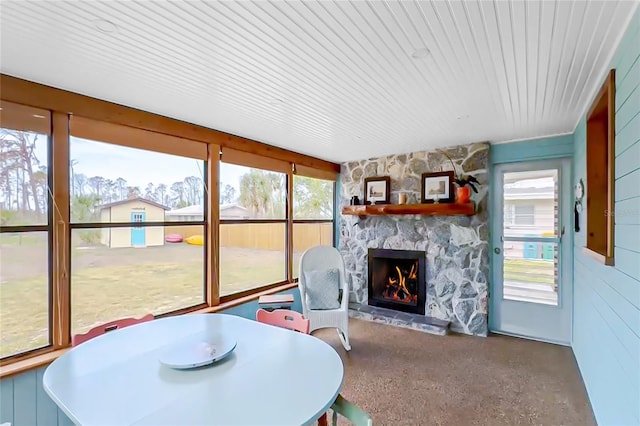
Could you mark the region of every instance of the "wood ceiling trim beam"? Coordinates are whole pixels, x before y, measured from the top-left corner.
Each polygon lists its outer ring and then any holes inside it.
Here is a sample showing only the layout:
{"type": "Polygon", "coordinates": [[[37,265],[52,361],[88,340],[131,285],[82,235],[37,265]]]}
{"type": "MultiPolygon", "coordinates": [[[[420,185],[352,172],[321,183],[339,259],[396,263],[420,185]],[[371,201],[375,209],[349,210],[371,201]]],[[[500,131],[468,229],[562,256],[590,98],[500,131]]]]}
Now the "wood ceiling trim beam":
{"type": "Polygon", "coordinates": [[[250,153],[336,173],[340,172],[341,165],[249,139],[229,134],[216,130],[106,101],[44,85],[0,73],[0,97],[4,100],[34,107],[137,128],[155,132],[232,148],[250,153]]]}

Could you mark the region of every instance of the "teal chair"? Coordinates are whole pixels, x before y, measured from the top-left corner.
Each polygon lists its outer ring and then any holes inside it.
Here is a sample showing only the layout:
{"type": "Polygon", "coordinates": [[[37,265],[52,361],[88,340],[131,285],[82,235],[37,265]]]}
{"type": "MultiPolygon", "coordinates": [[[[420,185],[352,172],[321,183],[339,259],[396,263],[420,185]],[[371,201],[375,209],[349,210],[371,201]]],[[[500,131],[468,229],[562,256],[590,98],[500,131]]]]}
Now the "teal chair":
{"type": "Polygon", "coordinates": [[[352,403],[343,398],[340,394],[337,398],[331,408],[333,411],[332,425],[337,426],[337,419],[339,414],[349,420],[354,426],[373,426],[373,422],[370,416],[364,411],[352,403]]]}

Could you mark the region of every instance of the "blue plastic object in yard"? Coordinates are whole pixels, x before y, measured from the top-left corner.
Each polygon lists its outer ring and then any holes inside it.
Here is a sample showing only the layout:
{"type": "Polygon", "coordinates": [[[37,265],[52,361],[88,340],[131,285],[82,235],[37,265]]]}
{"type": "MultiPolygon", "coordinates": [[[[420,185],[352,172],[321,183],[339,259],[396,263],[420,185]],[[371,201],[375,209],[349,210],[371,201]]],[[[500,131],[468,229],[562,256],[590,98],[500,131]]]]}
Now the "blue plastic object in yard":
{"type": "Polygon", "coordinates": [[[525,243],[524,246],[524,252],[523,257],[526,259],[537,259],[538,257],[538,250],[537,243],[525,243]]]}
{"type": "MultiPolygon", "coordinates": [[[[538,251],[538,243],[528,242],[524,242],[523,258],[528,259],[535,259],[539,258],[538,251]]],[[[537,237],[537,235],[525,235],[525,237],[537,237]]]]}

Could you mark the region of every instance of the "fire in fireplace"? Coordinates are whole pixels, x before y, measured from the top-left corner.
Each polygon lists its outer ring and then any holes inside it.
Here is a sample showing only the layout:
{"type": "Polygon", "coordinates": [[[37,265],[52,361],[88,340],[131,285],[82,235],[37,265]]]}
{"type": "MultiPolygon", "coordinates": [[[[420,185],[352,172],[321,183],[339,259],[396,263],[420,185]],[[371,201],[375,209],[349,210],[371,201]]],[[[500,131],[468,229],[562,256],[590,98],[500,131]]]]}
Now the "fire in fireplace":
{"type": "Polygon", "coordinates": [[[368,299],[369,305],[378,306],[413,313],[425,314],[426,287],[425,266],[425,253],[420,251],[377,249],[369,249],[368,256],[368,299]]]}

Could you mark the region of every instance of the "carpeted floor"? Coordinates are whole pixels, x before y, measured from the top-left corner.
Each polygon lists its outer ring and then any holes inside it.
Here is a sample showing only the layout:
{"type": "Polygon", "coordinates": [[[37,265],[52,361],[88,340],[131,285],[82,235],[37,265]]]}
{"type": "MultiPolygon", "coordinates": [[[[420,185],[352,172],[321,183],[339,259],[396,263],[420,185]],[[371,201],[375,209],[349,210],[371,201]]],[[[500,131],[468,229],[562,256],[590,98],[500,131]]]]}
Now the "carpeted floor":
{"type": "Polygon", "coordinates": [[[351,350],[348,354],[342,347],[334,329],[319,330],[313,333],[333,346],[344,360],[345,376],[342,395],[370,413],[376,425],[595,425],[582,380],[570,348],[521,339],[495,335],[485,338],[457,335],[442,337],[370,322],[351,319],[350,326],[351,350]]]}

